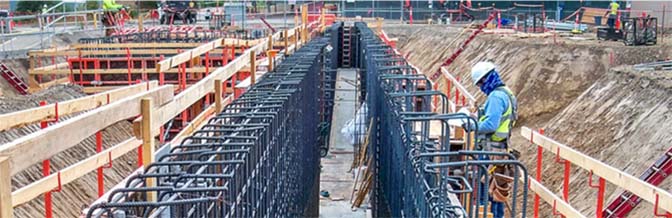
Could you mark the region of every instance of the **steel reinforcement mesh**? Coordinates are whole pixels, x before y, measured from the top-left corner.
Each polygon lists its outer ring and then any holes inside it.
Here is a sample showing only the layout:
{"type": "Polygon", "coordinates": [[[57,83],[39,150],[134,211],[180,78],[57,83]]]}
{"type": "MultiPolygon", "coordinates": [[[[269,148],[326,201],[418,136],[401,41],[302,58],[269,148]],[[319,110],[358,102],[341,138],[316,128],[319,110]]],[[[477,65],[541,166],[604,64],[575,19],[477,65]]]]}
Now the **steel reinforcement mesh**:
{"type": "Polygon", "coordinates": [[[280,63],[273,71],[266,74],[244,94],[225,107],[222,112],[209,120],[203,127],[161,156],[142,173],[131,177],[122,188],[111,191],[106,202],[89,207],[87,217],[277,217],[317,216],[320,165],[319,161],[322,144],[320,125],[330,126],[333,101],[333,86],[337,49],[332,46],[337,28],[332,28],[323,36],[317,37],[280,63]],[[156,193],[157,199],[154,203],[146,201],[148,193],[156,193]],[[151,180],[157,182],[155,187],[147,187],[151,180]]]}
{"type": "MultiPolygon", "coordinates": [[[[372,121],[369,142],[368,156],[372,158],[373,178],[371,196],[374,217],[486,217],[485,213],[479,213],[477,207],[482,206],[484,211],[489,211],[486,195],[478,197],[488,189],[488,181],[492,175],[488,171],[494,166],[507,168],[513,170],[513,178],[527,178],[527,172],[523,165],[510,152],[496,152],[477,149],[471,150],[468,145],[472,144],[470,138],[462,142],[451,138],[449,122],[457,121],[475,124],[476,120],[464,114],[447,114],[448,99],[439,91],[431,90],[432,84],[425,75],[419,73],[400,55],[387,45],[364,23],[355,23],[358,39],[355,48],[356,65],[360,67],[361,91],[365,93],[364,100],[368,106],[367,119],[372,121]],[[432,97],[442,101],[443,107],[434,112],[431,106],[432,97]]],[[[527,180],[520,186],[518,179],[514,179],[510,192],[512,197],[507,216],[516,217],[520,216],[525,217],[525,210],[520,208],[526,208],[527,180]]],[[[477,133],[479,129],[475,128],[466,134],[477,133]]]]}

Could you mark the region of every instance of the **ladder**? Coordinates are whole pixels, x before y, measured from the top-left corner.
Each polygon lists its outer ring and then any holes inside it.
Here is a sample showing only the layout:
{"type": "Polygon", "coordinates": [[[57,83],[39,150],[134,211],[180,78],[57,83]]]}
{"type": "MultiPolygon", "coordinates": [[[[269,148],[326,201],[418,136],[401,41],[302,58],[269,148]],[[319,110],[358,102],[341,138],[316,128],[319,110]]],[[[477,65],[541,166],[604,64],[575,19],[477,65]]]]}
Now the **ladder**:
{"type": "Polygon", "coordinates": [[[351,41],[352,43],[352,26],[350,25],[344,25],[343,28],[342,49],[341,47],[342,55],[342,67],[343,67],[347,68],[352,67],[351,58],[352,46],[351,41]]]}
{"type": "Polygon", "coordinates": [[[12,71],[5,65],[4,64],[0,64],[0,73],[2,77],[6,79],[20,94],[25,95],[29,94],[27,84],[17,75],[12,71]]]}
{"type": "MultiPolygon", "coordinates": [[[[494,19],[496,13],[492,12],[489,16],[469,37],[463,43],[451,56],[442,63],[440,67],[442,67],[447,66],[453,63],[453,62],[465,49],[469,44],[477,35],[483,31],[483,27],[484,29],[488,24],[490,22],[494,19]]],[[[437,80],[442,74],[440,68],[435,72],[435,73],[430,76],[430,80],[433,81],[437,81],[437,80]]]]}
{"type": "MultiPolygon", "coordinates": [[[[642,174],[639,178],[653,185],[659,185],[672,171],[672,146],[667,151],[642,174]]],[[[624,217],[641,202],[641,198],[629,192],[624,191],[615,199],[610,203],[602,214],[606,214],[606,217],[624,217]]]]}

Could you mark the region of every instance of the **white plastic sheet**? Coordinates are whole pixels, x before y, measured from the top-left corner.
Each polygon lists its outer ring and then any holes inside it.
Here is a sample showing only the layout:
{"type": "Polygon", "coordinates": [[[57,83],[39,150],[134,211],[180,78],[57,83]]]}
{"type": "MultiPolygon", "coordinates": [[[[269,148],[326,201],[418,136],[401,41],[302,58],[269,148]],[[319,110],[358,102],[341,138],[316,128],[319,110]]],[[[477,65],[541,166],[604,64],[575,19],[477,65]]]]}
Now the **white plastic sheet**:
{"type": "Polygon", "coordinates": [[[348,142],[352,145],[356,143],[361,143],[365,140],[365,136],[367,127],[367,123],[366,116],[368,112],[368,108],[365,102],[360,107],[355,114],[355,118],[348,121],[346,123],[341,130],[342,136],[346,138],[348,142]]]}

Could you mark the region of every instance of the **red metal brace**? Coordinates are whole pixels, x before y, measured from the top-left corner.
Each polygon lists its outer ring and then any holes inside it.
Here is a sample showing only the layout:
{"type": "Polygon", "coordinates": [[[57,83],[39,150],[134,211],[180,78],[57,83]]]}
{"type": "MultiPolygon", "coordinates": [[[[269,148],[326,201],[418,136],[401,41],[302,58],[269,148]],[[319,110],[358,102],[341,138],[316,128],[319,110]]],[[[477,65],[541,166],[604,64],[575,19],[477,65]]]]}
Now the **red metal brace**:
{"type": "Polygon", "coordinates": [[[557,201],[555,200],[553,200],[552,216],[553,215],[555,217],[559,215],[560,217],[564,217],[562,213],[558,213],[556,207],[557,201]]]}
{"type": "Polygon", "coordinates": [[[113,161],[111,152],[112,151],[108,152],[108,164],[106,166],[102,166],[102,168],[109,169],[113,167],[113,161]]]}
{"type": "Polygon", "coordinates": [[[657,217],[662,217],[671,218],[672,216],[672,214],[668,212],[666,212],[661,214],[660,215],[658,210],[659,204],[659,194],[656,193],[655,195],[654,212],[654,216],[657,217]]]}
{"type": "Polygon", "coordinates": [[[60,192],[62,189],[61,175],[61,171],[58,171],[57,173],[58,187],[52,190],[51,192],[60,192]]]}
{"type": "MultiPolygon", "coordinates": [[[[454,102],[457,107],[459,99],[460,93],[458,88],[457,90],[457,84],[456,86],[456,91],[455,98],[455,102],[454,102]]],[[[456,79],[458,83],[460,82],[460,78],[459,75],[456,79]]]]}
{"type": "Polygon", "coordinates": [[[557,163],[564,164],[564,169],[563,188],[563,198],[567,203],[568,201],[569,188],[570,166],[570,162],[566,160],[562,160],[559,155],[560,153],[559,146],[556,151],[556,155],[555,162],[557,163]]]}
{"type": "MultiPolygon", "coordinates": [[[[159,84],[160,86],[164,85],[165,81],[165,76],[163,71],[160,71],[159,74],[159,84]]],[[[160,55],[159,60],[160,61],[164,60],[164,55],[160,55]]]]}
{"type": "MultiPolygon", "coordinates": [[[[535,177],[538,182],[541,182],[542,169],[543,157],[543,148],[539,145],[537,145],[537,158],[536,173],[536,177],[535,177]]],[[[536,194],[535,193],[534,204],[534,217],[536,218],[540,217],[539,216],[540,196],[536,194]]],[[[532,131],[531,130],[530,142],[534,144],[533,135],[534,137],[534,132],[532,131]]],[[[539,134],[542,135],[544,134],[544,129],[540,128],[539,130],[539,134]]]]}
{"type": "Polygon", "coordinates": [[[593,173],[592,169],[589,173],[589,187],[596,188],[598,188],[597,206],[596,211],[596,217],[603,217],[603,205],[604,199],[605,185],[605,181],[604,179],[600,177],[598,183],[596,186],[592,184],[592,179],[593,173]]]}
{"type": "Polygon", "coordinates": [[[562,158],[558,155],[560,154],[559,148],[560,147],[556,148],[556,154],[555,161],[558,163],[563,164],[567,162],[566,160],[560,159],[562,158]]]}

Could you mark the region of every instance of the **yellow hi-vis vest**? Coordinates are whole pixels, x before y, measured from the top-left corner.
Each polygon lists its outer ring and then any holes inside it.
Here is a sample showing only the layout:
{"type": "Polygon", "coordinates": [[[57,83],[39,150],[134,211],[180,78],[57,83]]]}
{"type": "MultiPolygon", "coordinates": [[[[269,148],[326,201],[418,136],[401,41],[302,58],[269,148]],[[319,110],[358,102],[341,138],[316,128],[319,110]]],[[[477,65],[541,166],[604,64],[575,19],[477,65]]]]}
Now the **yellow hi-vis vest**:
{"type": "MultiPolygon", "coordinates": [[[[509,138],[511,130],[514,125],[517,118],[517,100],[512,91],[508,87],[504,86],[500,86],[493,91],[501,91],[506,93],[509,98],[509,102],[508,106],[506,110],[500,119],[500,124],[494,133],[489,136],[491,141],[498,142],[505,142],[509,138]]],[[[483,116],[478,120],[482,123],[485,119],[485,116],[483,116]]]]}
{"type": "Polygon", "coordinates": [[[620,6],[618,3],[614,2],[613,1],[610,5],[611,10],[610,13],[610,14],[615,15],[617,15],[618,10],[620,6]]]}

